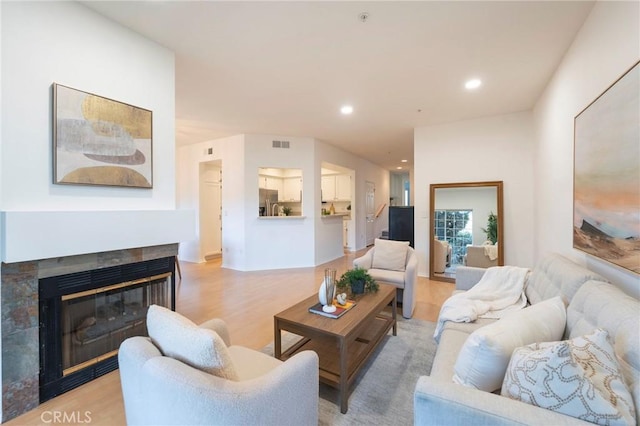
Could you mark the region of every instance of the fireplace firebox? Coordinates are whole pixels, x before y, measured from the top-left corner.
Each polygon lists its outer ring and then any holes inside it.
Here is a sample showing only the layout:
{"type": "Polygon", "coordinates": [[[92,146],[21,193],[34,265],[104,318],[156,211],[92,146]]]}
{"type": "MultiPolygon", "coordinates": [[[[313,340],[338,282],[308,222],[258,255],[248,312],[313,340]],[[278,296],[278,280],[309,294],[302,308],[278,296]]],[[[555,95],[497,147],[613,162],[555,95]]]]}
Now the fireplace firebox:
{"type": "Polygon", "coordinates": [[[46,278],[39,280],[40,348],[40,402],[43,402],[118,368],[117,353],[120,343],[130,336],[147,335],[146,314],[149,306],[155,304],[175,309],[175,280],[174,275],[175,257],[167,257],[147,261],[46,278]]]}

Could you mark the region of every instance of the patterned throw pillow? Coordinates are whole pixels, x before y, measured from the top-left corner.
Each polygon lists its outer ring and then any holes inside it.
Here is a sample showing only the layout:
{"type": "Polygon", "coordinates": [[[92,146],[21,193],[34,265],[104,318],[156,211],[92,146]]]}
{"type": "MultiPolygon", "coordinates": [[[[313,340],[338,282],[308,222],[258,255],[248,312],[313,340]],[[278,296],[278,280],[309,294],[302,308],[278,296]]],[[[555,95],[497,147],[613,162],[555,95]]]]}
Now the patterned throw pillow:
{"type": "Polygon", "coordinates": [[[454,368],[453,382],[469,387],[491,392],[500,389],[512,354],[516,348],[536,342],[545,342],[558,340],[562,338],[566,322],[566,312],[565,307],[560,297],[555,297],[523,309],[507,314],[500,320],[475,330],[466,340],[458,355],[454,368]]]}
{"type": "Polygon", "coordinates": [[[502,395],[507,397],[601,425],[634,425],[636,416],[632,398],[621,374],[614,350],[608,339],[608,333],[602,329],[596,329],[592,334],[560,342],[534,344],[516,349],[512,355],[502,387],[502,395]]]}

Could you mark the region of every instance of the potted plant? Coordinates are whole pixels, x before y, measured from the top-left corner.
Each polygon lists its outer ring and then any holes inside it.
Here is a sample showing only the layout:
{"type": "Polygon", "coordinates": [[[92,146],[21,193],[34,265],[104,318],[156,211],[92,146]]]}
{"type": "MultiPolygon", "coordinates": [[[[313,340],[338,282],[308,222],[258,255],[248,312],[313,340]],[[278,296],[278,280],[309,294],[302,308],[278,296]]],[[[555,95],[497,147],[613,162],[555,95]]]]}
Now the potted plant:
{"type": "Polygon", "coordinates": [[[482,228],[482,231],[487,234],[487,239],[493,243],[491,244],[496,244],[498,235],[497,234],[497,216],[492,212],[489,213],[487,224],[487,228],[482,228]]]}
{"type": "Polygon", "coordinates": [[[282,208],[282,211],[285,216],[289,216],[291,213],[293,208],[286,206],[282,208]]]}
{"type": "Polygon", "coordinates": [[[356,268],[345,271],[337,282],[337,287],[340,289],[350,288],[352,295],[361,294],[367,292],[377,292],[379,288],[378,284],[368,273],[365,269],[357,267],[356,268]]]}

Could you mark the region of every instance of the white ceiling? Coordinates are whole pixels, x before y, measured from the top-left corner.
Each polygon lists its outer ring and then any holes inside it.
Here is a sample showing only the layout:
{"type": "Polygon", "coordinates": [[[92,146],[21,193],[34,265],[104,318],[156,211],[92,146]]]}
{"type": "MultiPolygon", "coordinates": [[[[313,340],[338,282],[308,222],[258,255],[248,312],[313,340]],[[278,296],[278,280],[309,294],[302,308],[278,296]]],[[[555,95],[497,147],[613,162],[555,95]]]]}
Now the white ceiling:
{"type": "Polygon", "coordinates": [[[337,146],[393,171],[406,158],[410,168],[413,163],[413,131],[415,127],[528,110],[532,108],[595,2],[567,1],[480,1],[282,2],[86,1],[87,6],[176,52],[176,137],[178,146],[243,133],[253,133],[313,137],[337,146]],[[470,77],[482,78],[484,85],[473,93],[465,90],[462,85],[470,77]],[[354,105],[353,115],[341,116],[338,110],[345,102],[354,105]],[[363,11],[370,15],[364,24],[358,17],[363,11]]]}

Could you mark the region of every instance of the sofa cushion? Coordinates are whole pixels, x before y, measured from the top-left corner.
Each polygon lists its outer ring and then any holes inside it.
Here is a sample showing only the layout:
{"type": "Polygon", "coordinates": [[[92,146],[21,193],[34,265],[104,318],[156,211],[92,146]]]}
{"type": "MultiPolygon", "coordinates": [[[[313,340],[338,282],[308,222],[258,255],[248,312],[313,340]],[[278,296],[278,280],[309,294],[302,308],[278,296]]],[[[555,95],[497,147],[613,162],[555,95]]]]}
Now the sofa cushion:
{"type": "Polygon", "coordinates": [[[446,322],[438,345],[436,354],[433,361],[430,376],[449,382],[451,382],[454,372],[454,366],[458,355],[465,342],[471,333],[477,329],[497,321],[494,319],[481,319],[468,323],[446,322]]]}
{"type": "Polygon", "coordinates": [[[561,339],[565,329],[566,317],[565,307],[559,296],[521,310],[506,315],[501,319],[491,324],[476,330],[468,338],[459,353],[454,368],[454,374],[453,379],[456,383],[490,392],[494,391],[500,388],[513,351],[518,347],[536,342],[549,341],[555,341],[561,339]]]}
{"type": "Polygon", "coordinates": [[[147,327],[150,338],[165,356],[173,358],[207,373],[231,380],[238,380],[238,376],[227,348],[223,340],[215,331],[204,328],[200,328],[188,319],[178,313],[157,305],[150,305],[147,315],[147,327]]]}
{"type": "Polygon", "coordinates": [[[504,396],[594,423],[605,425],[635,425],[635,412],[633,401],[621,375],[613,348],[608,339],[608,333],[602,329],[597,329],[591,334],[578,337],[568,341],[534,344],[520,348],[514,352],[506,374],[502,390],[504,396]]]}
{"type": "Polygon", "coordinates": [[[635,407],[640,407],[640,301],[624,293],[618,288],[611,284],[600,281],[588,281],[580,288],[567,308],[567,333],[565,338],[572,338],[586,334],[598,327],[607,331],[611,340],[626,382],[631,390],[635,407]]]}
{"type": "Polygon", "coordinates": [[[587,269],[580,266],[560,255],[551,253],[540,260],[532,272],[525,289],[526,296],[531,304],[535,304],[547,299],[557,296],[561,296],[566,304],[570,303],[573,297],[582,284],[593,279],[603,281],[607,281],[599,275],[587,269]]]}
{"type": "Polygon", "coordinates": [[[375,250],[373,254],[372,268],[396,271],[404,271],[406,266],[407,256],[407,248],[409,245],[409,241],[399,241],[375,239],[375,250]]]}

